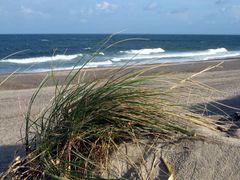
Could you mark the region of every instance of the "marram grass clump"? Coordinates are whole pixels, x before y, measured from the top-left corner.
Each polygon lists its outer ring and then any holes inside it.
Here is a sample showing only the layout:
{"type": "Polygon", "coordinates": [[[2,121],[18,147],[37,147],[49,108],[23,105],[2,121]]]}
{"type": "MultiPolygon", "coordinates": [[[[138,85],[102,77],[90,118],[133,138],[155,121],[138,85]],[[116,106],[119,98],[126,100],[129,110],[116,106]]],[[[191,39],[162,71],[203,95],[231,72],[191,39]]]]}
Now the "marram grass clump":
{"type": "MultiPolygon", "coordinates": [[[[191,135],[189,131],[171,122],[169,118],[171,113],[170,102],[168,101],[170,94],[162,89],[154,88],[145,84],[150,82],[155,77],[146,77],[138,76],[140,72],[126,73],[122,70],[118,72],[117,76],[113,75],[103,79],[98,79],[85,83],[84,82],[65,85],[60,87],[56,87],[55,97],[52,100],[52,104],[48,107],[35,119],[31,119],[31,106],[27,116],[26,139],[26,143],[28,156],[21,163],[22,168],[14,171],[21,178],[35,178],[39,179],[49,177],[55,177],[71,179],[100,177],[107,166],[108,158],[113,150],[123,142],[130,142],[136,139],[152,139],[156,137],[164,139],[172,139],[176,137],[180,134],[191,135]]],[[[41,87],[32,97],[32,103],[33,103],[41,87]]],[[[78,70],[73,76],[77,77],[78,70]]]]}

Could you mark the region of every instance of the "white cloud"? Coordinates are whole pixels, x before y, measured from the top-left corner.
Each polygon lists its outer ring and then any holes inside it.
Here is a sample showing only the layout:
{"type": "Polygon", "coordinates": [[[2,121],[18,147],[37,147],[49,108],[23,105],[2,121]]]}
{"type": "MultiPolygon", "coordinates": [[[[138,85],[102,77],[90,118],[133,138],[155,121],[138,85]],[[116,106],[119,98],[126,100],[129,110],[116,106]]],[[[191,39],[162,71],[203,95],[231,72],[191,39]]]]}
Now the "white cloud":
{"type": "Polygon", "coordinates": [[[189,10],[186,8],[182,8],[184,9],[175,9],[170,12],[170,14],[183,14],[187,12],[189,10]]]}
{"type": "Polygon", "coordinates": [[[22,5],[21,8],[20,8],[22,13],[28,15],[33,14],[33,10],[29,8],[22,5]]]}
{"type": "Polygon", "coordinates": [[[80,9],[80,14],[83,16],[90,16],[94,14],[94,10],[91,8],[84,8],[80,9]]]}
{"type": "Polygon", "coordinates": [[[150,11],[154,10],[158,8],[158,3],[154,2],[150,3],[145,7],[145,10],[150,10],[150,11]]]}
{"type": "Polygon", "coordinates": [[[215,3],[215,4],[220,5],[225,3],[226,2],[228,1],[226,0],[216,0],[215,3]]]}
{"type": "Polygon", "coordinates": [[[88,20],[84,18],[80,18],[79,21],[81,23],[86,23],[87,21],[88,20]]]}
{"type": "Polygon", "coordinates": [[[117,8],[118,8],[118,6],[114,4],[112,4],[106,1],[103,1],[99,3],[94,6],[90,6],[82,7],[80,10],[69,13],[72,15],[76,15],[77,13],[78,12],[82,17],[87,18],[91,16],[95,16],[100,14],[98,13],[105,12],[111,12],[117,8]]]}
{"type": "Polygon", "coordinates": [[[219,10],[222,14],[223,13],[227,12],[228,9],[225,7],[224,7],[219,10]]]}
{"type": "Polygon", "coordinates": [[[224,19],[228,19],[229,22],[234,23],[239,23],[240,21],[240,5],[231,5],[233,6],[229,6],[223,7],[219,9],[218,10],[214,15],[215,19],[218,19],[222,21],[224,19]],[[220,17],[222,18],[219,18],[220,17]]]}
{"type": "Polygon", "coordinates": [[[181,22],[183,22],[187,24],[192,24],[191,12],[188,12],[190,11],[186,8],[181,8],[183,9],[175,9],[166,13],[166,15],[170,18],[171,18],[176,21],[181,22]]]}
{"type": "Polygon", "coordinates": [[[49,16],[49,14],[41,11],[34,10],[30,8],[23,5],[21,5],[20,10],[21,13],[29,17],[32,16],[36,16],[46,18],[50,17],[49,16]]]}
{"type": "Polygon", "coordinates": [[[4,11],[2,7],[0,7],[0,14],[4,13],[4,11]]]}
{"type": "Polygon", "coordinates": [[[113,10],[117,8],[118,7],[114,4],[109,3],[109,2],[104,1],[102,2],[101,2],[96,5],[96,9],[99,10],[106,11],[113,10]]]}
{"type": "Polygon", "coordinates": [[[235,5],[231,7],[230,12],[233,17],[235,20],[235,22],[240,22],[240,5],[235,5]]]}

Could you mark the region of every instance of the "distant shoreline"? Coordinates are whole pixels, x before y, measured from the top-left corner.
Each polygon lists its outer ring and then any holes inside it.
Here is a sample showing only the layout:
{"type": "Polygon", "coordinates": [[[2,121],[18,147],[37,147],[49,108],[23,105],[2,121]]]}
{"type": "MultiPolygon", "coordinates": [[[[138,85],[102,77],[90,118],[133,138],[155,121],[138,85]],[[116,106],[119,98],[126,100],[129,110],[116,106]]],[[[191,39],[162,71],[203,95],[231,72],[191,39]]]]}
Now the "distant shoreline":
{"type": "MultiPolygon", "coordinates": [[[[145,64],[141,64],[127,65],[130,67],[141,67],[156,66],[162,64],[160,65],[167,66],[172,66],[188,64],[192,64],[197,63],[197,64],[202,63],[210,63],[214,62],[229,61],[240,61],[240,57],[235,57],[233,58],[218,59],[204,60],[191,61],[175,62],[167,62],[159,63],[145,64]]],[[[104,69],[121,68],[121,66],[110,66],[108,67],[85,67],[84,70],[91,71],[95,70],[94,71],[102,69],[104,69]]],[[[33,74],[31,75],[38,74],[46,74],[52,71],[52,70],[48,70],[50,71],[36,72],[30,72],[32,71],[26,72],[18,72],[14,73],[14,75],[29,74],[33,74]]],[[[57,73],[62,72],[67,72],[71,71],[71,69],[69,70],[64,69],[60,70],[53,70],[54,71],[53,72],[57,73]]],[[[14,72],[11,72],[7,73],[0,73],[0,76],[7,76],[13,73],[14,72]]],[[[77,70],[80,68],[76,68],[73,70],[77,70]]]]}
{"type": "MultiPolygon", "coordinates": [[[[141,65],[134,65],[128,67],[133,68],[153,68],[150,73],[154,73],[158,72],[165,73],[192,73],[197,72],[209,66],[215,65],[220,62],[224,61],[224,69],[229,70],[240,69],[240,57],[239,59],[233,58],[234,59],[216,60],[197,61],[187,62],[168,63],[164,63],[141,65]]],[[[0,90],[21,89],[24,89],[35,88],[40,84],[42,80],[49,72],[38,72],[34,73],[31,72],[27,73],[16,73],[11,76],[9,80],[5,82],[3,86],[0,87],[0,90]]],[[[121,67],[105,67],[97,68],[99,67],[96,67],[92,68],[87,68],[83,70],[87,72],[90,74],[94,73],[97,76],[102,76],[103,72],[107,72],[112,70],[113,69],[118,69],[121,67]]],[[[53,71],[56,76],[60,79],[60,81],[64,79],[64,78],[69,72],[69,70],[59,70],[57,71],[53,71]]],[[[2,81],[10,75],[10,73],[5,73],[7,74],[0,74],[0,82],[2,81]]],[[[219,69],[214,69],[211,71],[216,71],[223,70],[218,68],[219,69]]],[[[54,84],[52,84],[47,85],[50,86],[54,84]]]]}

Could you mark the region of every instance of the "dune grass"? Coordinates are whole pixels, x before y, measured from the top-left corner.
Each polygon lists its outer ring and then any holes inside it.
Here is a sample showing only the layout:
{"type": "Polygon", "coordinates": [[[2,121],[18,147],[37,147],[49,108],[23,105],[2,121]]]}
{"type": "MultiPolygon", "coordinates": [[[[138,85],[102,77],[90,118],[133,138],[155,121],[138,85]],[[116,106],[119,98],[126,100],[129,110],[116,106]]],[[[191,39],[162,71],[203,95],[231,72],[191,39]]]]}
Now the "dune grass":
{"type": "Polygon", "coordinates": [[[57,89],[52,105],[48,108],[36,119],[31,120],[30,111],[27,117],[26,138],[26,143],[28,152],[36,152],[41,154],[37,159],[37,164],[40,169],[36,166],[37,171],[44,172],[49,176],[67,177],[71,179],[96,176],[101,176],[101,172],[106,166],[106,157],[109,156],[112,150],[123,142],[131,142],[135,138],[139,139],[159,137],[163,139],[175,138],[177,133],[191,135],[185,128],[169,123],[168,118],[170,111],[168,112],[169,103],[167,99],[170,94],[159,89],[149,88],[144,87],[144,83],[149,81],[152,77],[137,77],[138,73],[134,73],[106,79],[99,79],[92,82],[75,84],[57,89]]]}
{"type": "MultiPolygon", "coordinates": [[[[108,161],[112,153],[123,143],[130,143],[142,139],[146,139],[151,140],[155,138],[162,139],[163,141],[175,139],[184,136],[194,136],[194,133],[185,126],[186,122],[190,122],[204,126],[210,126],[206,120],[191,114],[180,112],[178,107],[173,100],[171,89],[160,88],[155,80],[159,76],[141,76],[148,70],[136,70],[132,71],[125,67],[113,70],[111,74],[106,77],[85,81],[84,77],[84,66],[95,58],[101,50],[99,49],[93,56],[86,61],[80,69],[70,71],[64,84],[60,86],[54,76],[54,72],[49,73],[39,86],[30,101],[28,111],[26,117],[26,130],[25,139],[27,156],[22,159],[17,159],[6,174],[10,177],[33,179],[55,178],[56,179],[87,179],[102,178],[103,173],[108,170],[108,161]],[[51,100],[49,106],[44,109],[37,117],[32,117],[31,110],[39,93],[50,78],[56,82],[55,95],[51,100]]],[[[109,172],[109,178],[114,173],[109,172]]],[[[108,49],[112,45],[107,45],[108,49]]]]}

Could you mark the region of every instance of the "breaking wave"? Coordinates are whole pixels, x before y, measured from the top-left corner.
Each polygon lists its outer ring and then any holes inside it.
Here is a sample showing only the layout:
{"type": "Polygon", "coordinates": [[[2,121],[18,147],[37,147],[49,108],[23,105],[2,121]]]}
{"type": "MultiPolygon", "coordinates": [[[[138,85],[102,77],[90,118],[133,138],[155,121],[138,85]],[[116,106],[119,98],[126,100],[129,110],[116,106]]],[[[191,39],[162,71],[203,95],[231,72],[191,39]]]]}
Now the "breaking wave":
{"type": "MultiPolygon", "coordinates": [[[[29,71],[30,72],[46,72],[54,70],[54,71],[69,70],[82,68],[82,65],[80,65],[78,66],[63,67],[51,68],[53,69],[49,68],[45,68],[37,69],[29,71]]],[[[112,61],[108,60],[107,61],[97,62],[90,62],[85,66],[84,67],[84,68],[88,68],[103,67],[110,66],[112,65],[112,61]]]]}
{"type": "Polygon", "coordinates": [[[16,59],[7,59],[2,61],[2,62],[6,62],[20,64],[24,64],[39,63],[55,61],[66,61],[75,59],[82,56],[82,54],[77,54],[73,55],[58,55],[46,57],[36,57],[32,58],[16,59]]]}
{"type": "Polygon", "coordinates": [[[114,57],[112,60],[112,61],[117,62],[129,60],[138,60],[157,59],[168,59],[170,60],[172,58],[176,59],[177,58],[187,58],[198,59],[198,60],[207,58],[211,58],[213,56],[217,56],[215,55],[222,56],[227,55],[227,53],[229,53],[227,49],[223,48],[219,48],[215,49],[210,49],[203,51],[184,52],[168,52],[162,51],[161,53],[160,49],[158,54],[156,48],[154,52],[155,52],[154,54],[152,50],[150,54],[150,51],[146,51],[143,53],[135,54],[135,56],[133,56],[132,52],[135,52],[135,50],[128,51],[124,51],[129,55],[123,55],[118,57],[114,57]]]}
{"type": "Polygon", "coordinates": [[[45,42],[49,42],[49,40],[47,39],[42,39],[39,41],[45,42]]]}
{"type": "Polygon", "coordinates": [[[209,49],[207,50],[211,53],[222,53],[227,52],[229,51],[225,48],[219,48],[215,49],[209,49]]]}
{"type": "MultiPolygon", "coordinates": [[[[94,59],[94,61],[89,62],[84,68],[99,67],[103,67],[120,66],[124,65],[127,61],[131,61],[130,64],[140,63],[141,64],[147,64],[167,62],[173,62],[196,61],[205,60],[224,59],[231,58],[240,57],[240,51],[229,51],[225,48],[221,47],[223,48],[209,49],[205,50],[180,52],[166,51],[163,48],[131,50],[121,51],[117,53],[111,54],[100,52],[98,54],[94,59]]],[[[81,65],[74,67],[75,61],[81,59],[86,60],[92,56],[88,55],[78,54],[74,54],[72,55],[59,55],[51,56],[35,57],[20,59],[8,59],[0,60],[0,62],[18,64],[19,67],[25,67],[29,64],[35,64],[42,63],[27,72],[44,72],[54,70],[70,70],[76,67],[76,69],[82,67],[81,65]],[[48,62],[52,61],[57,62],[55,68],[51,69],[48,62]]]]}
{"type": "Polygon", "coordinates": [[[152,49],[147,49],[133,50],[124,51],[120,51],[120,53],[124,54],[137,55],[135,54],[144,55],[148,55],[152,54],[161,53],[165,52],[165,50],[161,48],[156,48],[152,49]]]}

